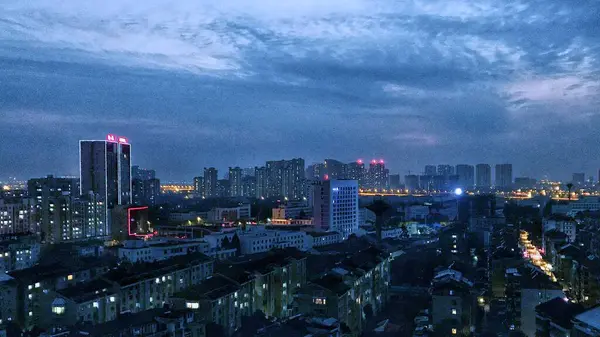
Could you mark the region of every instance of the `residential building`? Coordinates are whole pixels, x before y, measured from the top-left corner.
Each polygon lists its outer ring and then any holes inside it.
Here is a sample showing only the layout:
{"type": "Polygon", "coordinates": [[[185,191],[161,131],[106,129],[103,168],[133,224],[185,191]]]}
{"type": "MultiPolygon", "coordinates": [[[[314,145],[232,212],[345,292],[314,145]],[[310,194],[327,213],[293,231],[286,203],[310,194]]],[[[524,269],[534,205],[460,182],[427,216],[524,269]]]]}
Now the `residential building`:
{"type": "Polygon", "coordinates": [[[326,231],[335,231],[340,233],[344,239],[358,230],[358,183],[354,180],[328,180],[314,186],[313,207],[313,214],[315,227],[319,230],[326,231]]]}
{"type": "Polygon", "coordinates": [[[356,180],[359,182],[359,187],[363,188],[365,184],[366,173],[365,172],[365,166],[363,160],[360,159],[355,162],[353,162],[346,164],[346,174],[345,179],[356,180]]]}
{"type": "Polygon", "coordinates": [[[243,184],[242,180],[243,174],[242,170],[239,166],[234,168],[230,167],[229,170],[229,196],[234,197],[240,197],[244,195],[243,190],[243,184]]]}
{"type": "Polygon", "coordinates": [[[405,176],[405,187],[409,192],[413,192],[419,190],[420,186],[419,181],[419,176],[415,175],[410,175],[410,174],[405,176]]]}
{"type": "Polygon", "coordinates": [[[183,308],[194,311],[198,317],[204,319],[205,321],[215,323],[223,327],[225,334],[229,336],[242,327],[242,317],[252,315],[254,306],[254,285],[251,278],[246,278],[244,283],[239,283],[224,276],[217,274],[204,280],[199,284],[191,287],[180,292],[173,294],[170,301],[174,304],[176,308],[183,308]]]}
{"type": "Polygon", "coordinates": [[[426,165],[424,169],[424,173],[423,174],[428,176],[432,176],[437,175],[437,167],[434,165],[426,165]]]}
{"type": "Polygon", "coordinates": [[[130,312],[134,313],[155,308],[162,308],[173,293],[181,291],[198,284],[213,274],[213,260],[201,253],[191,253],[191,254],[176,256],[167,260],[143,264],[136,264],[132,267],[123,267],[111,270],[101,278],[112,283],[118,290],[118,297],[120,301],[118,305],[119,312],[130,312]]]}
{"type": "Polygon", "coordinates": [[[477,164],[476,167],[476,188],[485,190],[491,188],[491,182],[492,184],[491,175],[491,168],[489,164],[477,164]]]}
{"type": "Polygon", "coordinates": [[[443,334],[450,336],[470,330],[474,320],[473,314],[476,303],[476,299],[473,295],[473,283],[456,270],[448,269],[438,273],[433,279],[431,291],[432,297],[432,311],[431,309],[432,322],[437,333],[444,329],[443,334]]]}
{"type": "Polygon", "coordinates": [[[156,179],[156,174],[155,170],[149,169],[145,169],[141,168],[138,166],[132,166],[131,171],[131,176],[132,180],[134,179],[145,180],[149,180],[156,179]]]}
{"type": "Polygon", "coordinates": [[[312,209],[306,201],[290,201],[281,204],[276,208],[272,208],[272,219],[290,219],[305,218],[309,217],[312,213],[312,209]]]}
{"type": "Polygon", "coordinates": [[[177,337],[207,337],[206,332],[205,324],[195,317],[193,310],[174,310],[170,308],[157,308],[135,313],[123,313],[119,315],[117,319],[100,324],[92,324],[78,325],[68,330],[57,330],[56,334],[49,334],[50,337],[70,336],[81,337],[129,336],[150,337],[162,336],[177,337]]]}
{"type": "Polygon", "coordinates": [[[458,186],[464,190],[472,188],[475,184],[475,170],[474,166],[465,164],[456,165],[456,175],[458,175],[458,186]]]}
{"type": "Polygon", "coordinates": [[[7,235],[19,233],[35,233],[40,234],[40,225],[36,212],[37,205],[32,198],[18,197],[1,199],[0,200],[0,235],[7,235]]]}
{"type": "Polygon", "coordinates": [[[378,160],[373,159],[370,164],[367,174],[367,188],[379,190],[386,189],[388,188],[389,176],[389,170],[385,168],[385,163],[382,159],[378,160]]]}
{"type": "Polygon", "coordinates": [[[0,272],[0,303],[3,305],[0,305],[0,331],[10,322],[17,319],[18,309],[17,282],[11,277],[3,272],[0,272]]]}
{"type": "Polygon", "coordinates": [[[202,176],[196,176],[198,177],[194,177],[193,180],[194,191],[198,197],[205,197],[204,190],[204,177],[202,176]]]}
{"type": "Polygon", "coordinates": [[[542,303],[535,308],[536,312],[536,326],[535,337],[570,337],[573,326],[572,320],[578,315],[584,312],[584,307],[579,304],[564,300],[564,298],[557,297],[549,301],[542,303]]]}
{"type": "Polygon", "coordinates": [[[256,167],[255,170],[255,177],[256,181],[255,186],[256,198],[263,199],[267,197],[268,197],[268,181],[267,168],[265,167],[256,167]]]}
{"type": "Polygon", "coordinates": [[[301,199],[304,195],[305,166],[304,159],[298,158],[289,160],[271,161],[266,162],[266,181],[267,197],[284,197],[290,200],[296,200],[301,199]]]}
{"type": "Polygon", "coordinates": [[[573,326],[570,337],[595,337],[600,336],[600,323],[598,318],[600,315],[600,305],[575,316],[573,320],[573,326]]]}
{"type": "Polygon", "coordinates": [[[118,258],[128,261],[132,263],[161,261],[169,259],[176,256],[191,254],[198,252],[206,254],[210,251],[210,244],[206,241],[199,239],[153,239],[149,240],[128,240],[123,243],[123,246],[118,248],[118,258]]]}
{"type": "Polygon", "coordinates": [[[551,230],[556,230],[560,232],[565,233],[567,237],[567,242],[575,242],[577,235],[577,223],[573,218],[557,215],[553,215],[548,218],[544,218],[542,223],[543,229],[543,234],[551,230]]]}
{"type": "Polygon", "coordinates": [[[354,334],[358,335],[362,332],[366,322],[364,316],[365,308],[369,307],[374,316],[382,311],[389,299],[390,275],[390,268],[391,256],[373,247],[371,247],[353,254],[342,260],[331,271],[312,280],[304,287],[297,291],[295,300],[299,313],[303,314],[334,318],[347,325],[354,334]]]}
{"type": "Polygon", "coordinates": [[[535,188],[537,181],[536,179],[527,177],[516,177],[514,180],[514,188],[519,189],[531,189],[535,188]]]}
{"type": "Polygon", "coordinates": [[[389,188],[396,190],[401,188],[400,177],[400,175],[398,174],[392,174],[394,175],[389,175],[389,188]]]}
{"type": "Polygon", "coordinates": [[[14,235],[12,236],[2,236],[0,243],[0,274],[32,267],[40,260],[40,248],[39,237],[35,235],[14,235]]]}
{"type": "Polygon", "coordinates": [[[513,183],[513,171],[512,164],[497,164],[495,167],[495,188],[502,190],[506,190],[511,188],[513,183]]]}
{"type": "Polygon", "coordinates": [[[341,179],[345,179],[346,177],[346,165],[343,163],[337,160],[331,159],[325,159],[324,162],[324,167],[326,176],[327,175],[328,179],[332,179],[336,180],[341,179]]]}
{"type": "Polygon", "coordinates": [[[204,197],[209,198],[213,198],[218,196],[218,170],[213,167],[209,168],[204,168],[204,197]]]}
{"type": "Polygon", "coordinates": [[[508,314],[507,320],[512,329],[516,330],[520,330],[528,336],[534,336],[536,331],[536,306],[557,297],[566,298],[561,286],[557,283],[553,282],[544,274],[540,271],[525,266],[520,268],[511,268],[507,269],[505,274],[506,284],[505,294],[507,307],[506,310],[508,314]]]}
{"type": "Polygon", "coordinates": [[[134,205],[150,206],[154,206],[158,204],[158,200],[160,196],[160,180],[154,178],[145,180],[137,179],[133,179],[132,184],[132,191],[133,195],[132,200],[134,205]]]}

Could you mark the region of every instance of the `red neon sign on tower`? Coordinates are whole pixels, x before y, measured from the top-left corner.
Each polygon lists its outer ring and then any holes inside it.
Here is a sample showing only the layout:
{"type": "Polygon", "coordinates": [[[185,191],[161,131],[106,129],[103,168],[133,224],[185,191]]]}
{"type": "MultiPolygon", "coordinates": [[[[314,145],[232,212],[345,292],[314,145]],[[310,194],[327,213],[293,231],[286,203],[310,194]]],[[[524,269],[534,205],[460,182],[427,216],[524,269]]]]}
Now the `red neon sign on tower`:
{"type": "Polygon", "coordinates": [[[154,234],[151,233],[147,234],[141,234],[133,233],[131,229],[132,213],[132,211],[136,211],[147,210],[149,206],[143,206],[141,207],[136,207],[128,208],[127,211],[127,222],[128,222],[127,226],[128,230],[128,234],[129,236],[142,237],[150,237],[154,234]]]}
{"type": "Polygon", "coordinates": [[[128,144],[128,139],[125,137],[121,136],[117,136],[113,134],[108,134],[106,138],[108,142],[117,142],[121,144],[128,144]]]}

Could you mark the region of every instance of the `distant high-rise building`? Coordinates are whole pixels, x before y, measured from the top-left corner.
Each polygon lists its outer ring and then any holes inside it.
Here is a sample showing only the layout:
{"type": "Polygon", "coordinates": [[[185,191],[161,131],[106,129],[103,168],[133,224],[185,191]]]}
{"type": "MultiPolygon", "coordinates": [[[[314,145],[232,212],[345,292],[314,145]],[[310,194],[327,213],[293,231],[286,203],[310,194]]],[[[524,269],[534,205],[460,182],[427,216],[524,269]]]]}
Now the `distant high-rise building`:
{"type": "Polygon", "coordinates": [[[455,174],[454,169],[455,168],[451,165],[438,165],[437,170],[438,171],[437,174],[443,176],[447,177],[455,174]]]}
{"type": "Polygon", "coordinates": [[[196,177],[194,177],[193,181],[194,187],[194,191],[198,197],[204,197],[204,177],[200,176],[196,177]]]}
{"type": "Polygon", "coordinates": [[[328,176],[328,179],[333,179],[331,180],[340,179],[345,179],[346,177],[346,165],[343,163],[339,161],[332,159],[325,159],[324,163],[325,171],[328,176]]]}
{"type": "Polygon", "coordinates": [[[249,198],[255,198],[257,193],[256,192],[256,178],[253,174],[252,176],[248,175],[242,178],[242,196],[249,198]]]}
{"type": "Polygon", "coordinates": [[[155,179],[156,175],[155,170],[149,169],[143,169],[138,167],[140,166],[132,166],[132,179],[147,180],[155,179]]]}
{"type": "Polygon", "coordinates": [[[353,162],[346,164],[346,175],[345,179],[357,180],[360,188],[365,187],[365,166],[363,160],[360,159],[355,162],[353,162]]]}
{"type": "Polygon", "coordinates": [[[243,173],[242,169],[238,167],[233,168],[229,167],[229,195],[233,197],[238,197],[243,196],[243,188],[242,181],[243,173]]]}
{"type": "Polygon", "coordinates": [[[437,175],[437,169],[435,165],[426,165],[424,171],[424,175],[431,176],[437,175]]]}
{"type": "Polygon", "coordinates": [[[259,198],[264,198],[268,197],[268,182],[267,171],[266,167],[256,167],[255,170],[255,177],[256,181],[255,185],[256,197],[259,198]]]}
{"type": "Polygon", "coordinates": [[[229,179],[221,179],[217,180],[217,197],[221,197],[221,198],[230,196],[230,183],[229,179]]]}
{"type": "Polygon", "coordinates": [[[207,198],[214,198],[218,196],[218,170],[213,167],[208,168],[204,168],[204,196],[207,198]]]}
{"type": "Polygon", "coordinates": [[[387,187],[389,172],[390,171],[385,168],[385,164],[383,160],[377,160],[373,159],[370,164],[368,173],[367,182],[367,187],[370,188],[379,190],[382,189],[386,189],[387,187]]]}
{"type": "Polygon", "coordinates": [[[474,166],[465,164],[460,164],[456,166],[456,173],[458,176],[458,185],[463,189],[468,189],[472,188],[475,184],[475,170],[474,166]]]}
{"type": "Polygon", "coordinates": [[[359,221],[358,202],[358,182],[354,180],[327,180],[314,185],[313,208],[314,224],[317,229],[327,231],[335,231],[340,233],[344,239],[350,235],[358,230],[359,221]]]}
{"type": "Polygon", "coordinates": [[[497,164],[495,167],[495,178],[496,176],[495,184],[496,188],[501,189],[508,189],[512,187],[513,179],[512,164],[497,164]]]}
{"type": "Polygon", "coordinates": [[[477,164],[476,167],[476,187],[479,189],[487,189],[491,188],[491,168],[489,164],[477,164]]]}
{"type": "Polygon", "coordinates": [[[389,175],[389,187],[392,189],[398,189],[401,187],[400,180],[400,175],[398,174],[391,174],[393,175],[389,175]]]}
{"type": "Polygon", "coordinates": [[[572,183],[576,186],[583,186],[585,183],[585,173],[573,173],[572,178],[572,183]]]}
{"type": "Polygon", "coordinates": [[[412,192],[419,190],[419,176],[415,175],[406,175],[405,178],[405,188],[412,192]]]}
{"type": "Polygon", "coordinates": [[[109,210],[117,205],[128,205],[132,203],[131,184],[131,146],[126,138],[112,135],[108,135],[106,140],[84,140],[80,141],[80,191],[81,195],[86,195],[90,192],[100,195],[106,203],[109,210]]]}
{"type": "Polygon", "coordinates": [[[160,180],[155,178],[151,179],[134,179],[132,184],[133,188],[133,203],[136,205],[151,206],[155,206],[158,202],[160,195],[160,180]]]}
{"type": "Polygon", "coordinates": [[[291,200],[300,199],[303,197],[305,174],[305,168],[304,161],[301,157],[296,159],[275,161],[268,161],[266,164],[267,190],[267,197],[285,197],[291,200]]]}
{"type": "Polygon", "coordinates": [[[418,189],[425,191],[431,191],[435,189],[434,182],[434,177],[438,176],[436,175],[420,175],[422,176],[418,176],[418,189]]]}
{"type": "Polygon", "coordinates": [[[255,176],[255,168],[253,167],[242,168],[242,178],[250,176],[253,177],[255,176]]]}

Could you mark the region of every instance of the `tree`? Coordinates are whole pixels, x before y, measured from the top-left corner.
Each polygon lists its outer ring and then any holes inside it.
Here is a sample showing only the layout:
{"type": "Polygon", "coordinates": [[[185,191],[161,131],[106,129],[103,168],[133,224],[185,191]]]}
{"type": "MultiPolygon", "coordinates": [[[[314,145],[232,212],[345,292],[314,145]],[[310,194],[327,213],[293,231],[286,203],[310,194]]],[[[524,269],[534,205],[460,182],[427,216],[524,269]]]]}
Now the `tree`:
{"type": "Polygon", "coordinates": [[[229,248],[229,247],[231,243],[227,236],[225,236],[221,243],[221,248],[229,248]]]}
{"type": "Polygon", "coordinates": [[[573,187],[573,184],[571,183],[567,183],[566,186],[568,190],[568,199],[570,202],[571,198],[571,191],[573,187]]]}
{"type": "Polygon", "coordinates": [[[234,234],[234,235],[230,243],[230,249],[236,249],[236,256],[239,256],[241,252],[241,243],[239,238],[237,234],[234,234]]]}

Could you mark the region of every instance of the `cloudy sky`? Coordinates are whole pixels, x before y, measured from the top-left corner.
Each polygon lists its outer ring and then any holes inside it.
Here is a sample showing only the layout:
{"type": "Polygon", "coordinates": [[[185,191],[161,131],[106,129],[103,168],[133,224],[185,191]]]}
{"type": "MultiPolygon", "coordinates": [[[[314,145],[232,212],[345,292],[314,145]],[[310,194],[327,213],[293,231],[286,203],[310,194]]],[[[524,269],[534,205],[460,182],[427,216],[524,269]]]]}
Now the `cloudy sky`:
{"type": "Polygon", "coordinates": [[[23,178],[48,174],[76,174],[79,139],[103,138],[108,132],[128,136],[133,144],[135,164],[156,169],[163,180],[189,180],[206,166],[255,166],[267,160],[302,156],[310,162],[332,157],[349,162],[357,158],[385,158],[393,172],[420,171],[425,164],[490,163],[513,162],[515,175],[548,176],[561,179],[579,170],[597,176],[600,163],[600,3],[596,0],[225,0],[114,0],[92,1],[70,0],[0,0],[0,178],[15,176],[23,178]]]}

